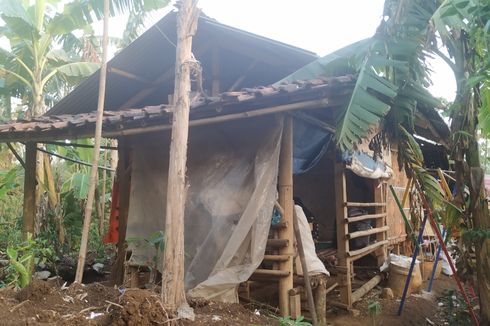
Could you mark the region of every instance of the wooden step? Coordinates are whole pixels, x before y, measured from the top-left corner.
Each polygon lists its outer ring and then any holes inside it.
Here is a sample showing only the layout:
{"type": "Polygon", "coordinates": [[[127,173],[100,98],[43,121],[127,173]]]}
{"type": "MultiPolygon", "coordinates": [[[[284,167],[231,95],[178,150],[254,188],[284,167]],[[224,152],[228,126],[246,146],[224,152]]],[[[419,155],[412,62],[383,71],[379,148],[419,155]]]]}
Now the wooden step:
{"type": "Polygon", "coordinates": [[[347,256],[349,257],[353,257],[360,258],[357,256],[365,255],[371,252],[372,252],[378,248],[383,245],[388,244],[388,240],[384,240],[372,244],[360,249],[347,252],[347,256]]]}
{"type": "Polygon", "coordinates": [[[348,207],[382,207],[386,206],[386,203],[374,202],[369,203],[361,202],[345,202],[344,205],[348,207]]]}
{"type": "Polygon", "coordinates": [[[289,240],[285,239],[268,239],[267,242],[267,247],[276,249],[279,248],[283,248],[288,246],[289,244],[289,240]]]}
{"type": "Polygon", "coordinates": [[[289,255],[264,255],[264,261],[268,261],[281,262],[288,261],[290,257],[289,255]]]}
{"type": "Polygon", "coordinates": [[[261,269],[257,269],[252,276],[276,277],[286,277],[290,275],[291,274],[287,271],[279,270],[261,269]]]}
{"type": "Polygon", "coordinates": [[[288,223],[286,222],[282,222],[275,224],[271,225],[271,229],[274,230],[283,229],[288,227],[288,223]]]}
{"type": "Polygon", "coordinates": [[[345,220],[347,223],[351,223],[365,220],[376,219],[384,217],[388,216],[387,215],[386,213],[380,213],[378,214],[369,214],[352,217],[345,218],[345,220]]]}

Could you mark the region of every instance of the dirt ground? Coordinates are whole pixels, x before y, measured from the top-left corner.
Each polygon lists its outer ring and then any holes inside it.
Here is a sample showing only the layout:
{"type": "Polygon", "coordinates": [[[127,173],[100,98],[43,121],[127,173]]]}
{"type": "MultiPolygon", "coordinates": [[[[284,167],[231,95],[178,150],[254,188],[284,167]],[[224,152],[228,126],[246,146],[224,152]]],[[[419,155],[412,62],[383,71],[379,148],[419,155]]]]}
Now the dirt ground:
{"type": "MultiPolygon", "coordinates": [[[[376,325],[394,325],[398,326],[421,325],[448,325],[445,307],[438,306],[438,298],[442,297],[444,289],[455,289],[456,285],[452,278],[442,275],[434,282],[432,293],[426,293],[423,292],[409,296],[406,302],[401,316],[397,315],[400,303],[400,299],[380,299],[381,287],[377,287],[364,296],[362,300],[354,304],[354,312],[346,312],[345,310],[333,308],[328,309],[328,324],[334,326],[356,326],[373,325],[368,312],[368,304],[373,301],[378,301],[381,306],[381,314],[376,317],[376,325]]],[[[425,281],[421,289],[427,290],[427,284],[425,281]]]]}
{"type": "Polygon", "coordinates": [[[169,315],[160,302],[158,294],[147,290],[135,289],[126,289],[122,290],[106,286],[99,283],[92,283],[85,286],[74,284],[68,287],[61,286],[55,281],[35,281],[26,288],[20,291],[9,289],[0,289],[0,325],[159,325],[163,324],[170,325],[172,321],[179,325],[207,325],[211,324],[220,325],[274,325],[276,320],[250,310],[239,304],[227,304],[203,301],[191,301],[190,305],[195,309],[196,318],[194,322],[176,320],[175,316],[169,315]]]}
{"type": "MultiPolygon", "coordinates": [[[[169,325],[171,320],[180,325],[278,325],[278,319],[270,317],[267,311],[252,308],[237,304],[226,304],[201,300],[190,302],[196,314],[196,321],[176,321],[174,316],[169,316],[158,299],[158,294],[147,290],[133,289],[122,290],[96,283],[83,286],[79,285],[63,286],[54,281],[35,281],[28,287],[20,291],[9,289],[0,290],[0,325],[155,325],[164,324],[169,325]]],[[[381,288],[376,288],[366,295],[363,300],[355,304],[354,310],[350,313],[340,309],[328,307],[328,325],[371,325],[367,307],[370,301],[380,301],[382,312],[376,319],[376,325],[445,325],[444,309],[438,306],[437,299],[444,289],[456,287],[451,279],[444,276],[435,283],[433,295],[410,295],[401,318],[396,315],[400,300],[379,299],[381,288]]]]}

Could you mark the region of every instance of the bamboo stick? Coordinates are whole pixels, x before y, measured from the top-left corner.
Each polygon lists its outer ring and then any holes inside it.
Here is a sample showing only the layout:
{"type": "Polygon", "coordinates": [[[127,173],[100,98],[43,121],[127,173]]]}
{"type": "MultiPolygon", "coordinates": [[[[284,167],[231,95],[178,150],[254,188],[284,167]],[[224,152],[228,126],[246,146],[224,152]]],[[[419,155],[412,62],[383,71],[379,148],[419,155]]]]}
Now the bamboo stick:
{"type": "MultiPolygon", "coordinates": [[[[284,124],[281,145],[281,149],[279,163],[279,175],[278,180],[279,202],[284,211],[284,215],[282,217],[282,221],[286,223],[287,227],[278,229],[279,239],[287,241],[287,245],[279,250],[279,254],[286,255],[294,255],[293,243],[294,239],[293,222],[294,207],[293,194],[293,169],[292,165],[293,149],[293,119],[287,115],[284,119],[284,124]]],[[[283,317],[289,315],[289,296],[288,292],[293,286],[293,259],[279,263],[279,269],[290,272],[289,276],[280,279],[279,284],[279,305],[280,313],[283,317]]]]}
{"type": "Polygon", "coordinates": [[[379,247],[383,245],[388,244],[389,241],[388,240],[384,240],[384,241],[377,242],[375,243],[365,247],[357,250],[349,251],[347,254],[347,256],[355,258],[361,258],[357,256],[369,253],[373,251],[379,247]]]}
{"type": "Polygon", "coordinates": [[[380,275],[376,275],[371,279],[355,291],[352,294],[352,299],[354,303],[360,299],[378,284],[380,283],[382,279],[380,275]]]}
{"type": "Polygon", "coordinates": [[[104,0],[104,13],[103,28],[102,51],[102,65],[100,70],[99,91],[97,111],[97,117],[95,131],[95,138],[93,154],[93,159],[90,179],[90,183],[87,198],[84,215],[84,220],[77,269],[75,279],[75,283],[81,283],[83,276],[86,255],[87,251],[89,231],[93,206],[95,191],[97,184],[97,173],[100,150],[100,146],[102,131],[103,114],[104,108],[106,81],[107,67],[108,28],[109,10],[109,0],[104,0]]]}
{"type": "Polygon", "coordinates": [[[15,149],[11,143],[6,143],[8,147],[24,169],[26,168],[25,162],[15,149]]]}
{"type": "Polygon", "coordinates": [[[378,214],[369,214],[352,217],[348,217],[344,219],[347,223],[351,223],[366,220],[382,218],[387,216],[387,213],[380,213],[378,214]]]}
{"type": "Polygon", "coordinates": [[[295,210],[293,210],[293,224],[295,236],[297,243],[298,249],[301,265],[303,271],[303,275],[305,282],[305,286],[307,298],[308,303],[310,311],[312,317],[313,325],[317,326],[318,322],[314,300],[310,281],[308,269],[306,262],[305,254],[303,245],[301,235],[299,228],[299,224],[297,215],[295,210]]]}
{"type": "Polygon", "coordinates": [[[382,203],[374,202],[370,203],[352,202],[346,202],[345,205],[349,207],[381,207],[386,206],[386,203],[382,203]]]}
{"type": "Polygon", "coordinates": [[[347,238],[350,239],[359,238],[357,237],[367,236],[373,234],[375,234],[385,232],[388,230],[389,230],[389,226],[383,226],[383,227],[368,229],[369,230],[358,231],[347,234],[347,238]]]}

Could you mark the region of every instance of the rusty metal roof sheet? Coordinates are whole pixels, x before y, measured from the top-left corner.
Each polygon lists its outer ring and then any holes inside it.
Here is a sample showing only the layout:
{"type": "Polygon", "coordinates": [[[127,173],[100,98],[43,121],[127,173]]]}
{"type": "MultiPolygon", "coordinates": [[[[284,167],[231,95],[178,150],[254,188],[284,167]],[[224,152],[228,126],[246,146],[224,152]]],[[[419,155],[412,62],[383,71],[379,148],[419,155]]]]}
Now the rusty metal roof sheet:
{"type": "MultiPolygon", "coordinates": [[[[247,88],[240,91],[230,92],[225,92],[216,97],[197,96],[192,100],[190,119],[196,120],[242,112],[248,112],[273,106],[296,103],[301,103],[317,99],[329,99],[329,106],[337,106],[343,103],[346,97],[350,93],[355,82],[355,76],[345,76],[301,81],[273,86],[264,86],[253,88],[247,88]]],[[[51,139],[63,139],[89,137],[93,135],[95,129],[96,111],[77,114],[51,114],[27,120],[22,120],[0,123],[0,141],[39,141],[51,139]]],[[[167,105],[158,105],[134,109],[123,109],[116,111],[105,111],[103,119],[103,133],[107,135],[114,134],[120,131],[162,125],[170,125],[171,107],[167,105]]]]}

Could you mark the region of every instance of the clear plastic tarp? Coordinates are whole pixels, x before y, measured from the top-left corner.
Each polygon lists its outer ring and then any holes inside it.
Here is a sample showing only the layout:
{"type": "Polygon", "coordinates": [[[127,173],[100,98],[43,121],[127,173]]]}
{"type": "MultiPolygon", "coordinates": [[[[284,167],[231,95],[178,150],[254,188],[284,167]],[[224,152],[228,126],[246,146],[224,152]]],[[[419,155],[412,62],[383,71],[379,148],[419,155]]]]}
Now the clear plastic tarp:
{"type": "MultiPolygon", "coordinates": [[[[186,289],[189,295],[230,302],[237,302],[237,286],[248,279],[262,261],[269,231],[274,203],[277,198],[277,177],[282,127],[282,123],[272,117],[194,128],[190,131],[188,155],[188,178],[189,186],[186,204],[185,221],[186,289]]],[[[156,231],[164,229],[168,165],[169,133],[153,135],[136,136],[131,139],[132,160],[131,194],[127,234],[127,238],[146,238],[156,231]]],[[[154,246],[140,246],[130,242],[132,253],[131,261],[143,264],[152,262],[157,255],[154,246]]]]}

